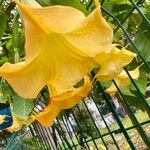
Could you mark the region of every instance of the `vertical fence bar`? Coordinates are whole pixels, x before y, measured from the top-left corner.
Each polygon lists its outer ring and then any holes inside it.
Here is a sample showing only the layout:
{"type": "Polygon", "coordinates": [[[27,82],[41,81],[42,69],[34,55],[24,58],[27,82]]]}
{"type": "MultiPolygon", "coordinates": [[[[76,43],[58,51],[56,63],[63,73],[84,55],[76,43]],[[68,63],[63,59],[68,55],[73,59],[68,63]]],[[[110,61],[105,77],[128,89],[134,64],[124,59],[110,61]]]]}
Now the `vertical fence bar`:
{"type": "Polygon", "coordinates": [[[128,115],[130,118],[133,124],[134,125],[138,126],[136,128],[139,133],[139,136],[140,134],[143,140],[147,146],[148,147],[150,147],[150,142],[149,138],[146,134],[142,127],[140,125],[137,119],[133,113],[128,103],[125,99],[121,91],[114,80],[113,81],[113,82],[115,85],[117,89],[123,100],[120,100],[121,104],[122,103],[128,114],[128,115]]]}
{"type": "MultiPolygon", "coordinates": [[[[102,119],[104,122],[108,131],[110,134],[118,150],[120,150],[120,149],[111,131],[104,118],[102,114],[100,109],[98,107],[95,101],[95,99],[91,93],[91,96],[93,100],[95,103],[100,115],[102,118],[102,119]]],[[[106,148],[106,143],[105,146],[106,148]]],[[[103,140],[103,137],[102,138],[103,140]]],[[[105,143],[105,142],[104,141],[104,143],[105,143]]]]}
{"type": "MultiPolygon", "coordinates": [[[[91,134],[91,138],[97,150],[98,150],[98,148],[96,144],[94,139],[93,134],[91,134]]],[[[80,109],[77,105],[77,108],[82,118],[82,114],[80,109]]],[[[86,123],[83,118],[83,121],[87,129],[88,129],[88,128],[86,123]]]]}
{"type": "MultiPolygon", "coordinates": [[[[82,136],[84,137],[83,134],[83,132],[82,132],[80,124],[76,118],[74,112],[71,110],[72,113],[78,127],[82,136]]],[[[87,147],[88,150],[90,150],[90,148],[86,140],[87,139],[83,139],[86,141],[78,144],[80,144],[80,145],[85,143],[87,147]]]]}
{"type": "MultiPolygon", "coordinates": [[[[66,124],[62,115],[61,113],[60,115],[62,120],[64,125],[65,125],[67,132],[68,130],[68,134],[70,138],[70,140],[72,141],[73,147],[76,149],[74,150],[78,150],[77,149],[73,140],[72,139],[71,134],[70,136],[69,130],[67,126],[67,122],[66,124]]],[[[69,119],[68,118],[68,120],[69,120],[69,119]]]]}
{"type": "Polygon", "coordinates": [[[99,134],[100,137],[103,143],[107,150],[108,150],[108,148],[102,136],[101,135],[101,134],[96,124],[95,123],[95,122],[91,113],[88,109],[88,108],[84,100],[83,101],[83,102],[92,120],[92,122],[93,122],[96,129],[99,134]]]}
{"type": "MultiPolygon", "coordinates": [[[[77,134],[70,120],[68,118],[69,123],[70,123],[73,130],[75,136],[78,143],[79,145],[80,142],[77,136],[77,134]]],[[[68,116],[67,113],[65,111],[65,116],[69,117],[68,116]]]]}
{"type": "Polygon", "coordinates": [[[61,130],[61,131],[63,134],[63,138],[62,138],[65,142],[67,144],[68,148],[72,149],[72,147],[66,137],[64,132],[65,132],[62,127],[59,120],[57,118],[57,121],[61,130]]]}
{"type": "MultiPolygon", "coordinates": [[[[38,128],[40,131],[40,135],[42,135],[42,144],[44,139],[44,141],[45,141],[48,146],[50,146],[48,140],[47,142],[47,137],[46,139],[42,128],[38,123],[36,124],[38,128]]],[[[46,148],[45,142],[43,145],[44,145],[44,148],[46,148]]]]}
{"type": "MultiPolygon", "coordinates": [[[[31,126],[29,124],[30,133],[31,131],[32,137],[34,137],[35,139],[36,135],[34,133],[34,132],[31,126]]],[[[37,144],[38,149],[40,149],[39,144],[37,141],[37,137],[35,140],[36,146],[37,144]]]]}
{"type": "MultiPolygon", "coordinates": [[[[63,144],[64,149],[66,149],[66,147],[64,142],[61,136],[60,135],[59,136],[61,141],[62,146],[63,144]]],[[[59,133],[59,130],[56,124],[55,123],[53,124],[59,135],[59,133]]]]}
{"type": "Polygon", "coordinates": [[[124,127],[124,126],[121,121],[119,117],[113,107],[106,94],[103,88],[99,82],[97,82],[97,84],[101,91],[103,96],[107,103],[114,116],[115,117],[117,122],[123,133],[127,141],[132,149],[132,150],[136,150],[136,149],[127,132],[125,128],[124,127]]]}

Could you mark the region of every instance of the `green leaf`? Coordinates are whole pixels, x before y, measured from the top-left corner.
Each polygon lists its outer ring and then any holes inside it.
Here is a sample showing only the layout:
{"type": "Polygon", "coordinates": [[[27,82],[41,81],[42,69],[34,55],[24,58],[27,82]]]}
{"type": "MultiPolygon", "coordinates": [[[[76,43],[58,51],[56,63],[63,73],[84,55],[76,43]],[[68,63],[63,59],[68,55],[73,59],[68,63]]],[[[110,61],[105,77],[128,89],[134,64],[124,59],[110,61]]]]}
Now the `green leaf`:
{"type": "Polygon", "coordinates": [[[129,4],[123,3],[125,4],[115,4],[112,9],[113,12],[120,13],[120,11],[126,11],[130,9],[131,7],[131,5],[129,4]]]}
{"type": "Polygon", "coordinates": [[[130,14],[129,20],[128,33],[136,33],[138,28],[139,28],[139,27],[143,20],[140,14],[134,11],[132,14],[131,16],[130,14]]]}
{"type": "MultiPolygon", "coordinates": [[[[143,18],[141,25],[140,24],[140,29],[145,30],[150,30],[150,26],[148,22],[144,19],[143,18]]],[[[146,2],[148,3],[145,3],[145,7],[143,8],[145,8],[145,12],[144,13],[147,19],[150,20],[150,10],[149,12],[150,8],[150,3],[146,2]]]]}
{"type": "Polygon", "coordinates": [[[143,111],[145,111],[145,105],[139,96],[132,94],[129,88],[127,88],[129,87],[125,88],[122,90],[121,91],[123,94],[123,96],[130,106],[133,106],[143,111]]]}
{"type": "Polygon", "coordinates": [[[28,116],[31,112],[34,106],[34,100],[32,99],[25,99],[17,95],[16,94],[13,98],[13,105],[12,103],[13,107],[13,113],[21,118],[27,118],[28,116]]]}
{"type": "Polygon", "coordinates": [[[133,106],[143,111],[145,111],[145,106],[144,102],[141,100],[142,99],[134,95],[124,95],[124,97],[131,107],[132,106],[133,106]]]}
{"type": "MultiPolygon", "coordinates": [[[[145,110],[145,105],[143,101],[142,99],[141,101],[141,96],[140,96],[138,91],[135,88],[131,82],[130,86],[127,87],[121,90],[121,91],[123,94],[126,100],[128,101],[129,105],[133,106],[143,111],[145,110]]],[[[140,70],[140,76],[138,80],[134,80],[136,83],[138,87],[144,96],[145,93],[147,81],[146,74],[147,73],[145,69],[143,68],[145,67],[141,67],[140,70]]]]}
{"type": "Polygon", "coordinates": [[[81,0],[51,0],[51,2],[55,5],[61,5],[70,6],[80,10],[81,11],[85,14],[88,15],[88,12],[86,8],[86,5],[84,5],[79,1],[81,0]]]}
{"type": "Polygon", "coordinates": [[[5,103],[9,100],[10,100],[11,93],[12,93],[10,88],[8,84],[6,82],[2,81],[0,83],[0,103],[5,103]]]}
{"type": "Polygon", "coordinates": [[[9,61],[9,60],[5,55],[4,57],[0,57],[0,65],[4,64],[4,63],[9,61]]]}
{"type": "Polygon", "coordinates": [[[130,6],[128,5],[132,5],[131,4],[128,0],[109,0],[107,1],[103,4],[103,8],[104,7],[109,11],[112,13],[121,11],[125,9],[128,10],[125,8],[130,6]],[[121,5],[121,7],[119,7],[117,6],[121,5]],[[126,7],[122,7],[123,5],[126,7]],[[118,9],[115,9],[116,8],[118,9]]]}
{"type": "Polygon", "coordinates": [[[88,15],[88,11],[87,10],[86,5],[83,4],[83,2],[82,4],[80,0],[37,0],[37,2],[43,6],[55,5],[59,5],[70,6],[80,10],[81,11],[86,15],[88,15]]]}
{"type": "MultiPolygon", "coordinates": [[[[144,96],[145,92],[147,83],[147,79],[146,74],[148,73],[143,66],[142,68],[141,66],[140,71],[140,75],[137,81],[136,79],[135,82],[142,93],[144,96]]],[[[131,90],[136,91],[135,87],[134,87],[132,83],[130,87],[131,90]]]]}
{"type": "Polygon", "coordinates": [[[0,39],[1,39],[4,33],[7,26],[7,15],[2,11],[0,11],[0,39]]]}
{"type": "Polygon", "coordinates": [[[150,39],[149,41],[150,37],[150,31],[145,31],[147,32],[141,31],[139,31],[135,36],[135,38],[134,43],[139,51],[142,52],[142,53],[147,61],[150,61],[150,39]]]}
{"type": "Polygon", "coordinates": [[[17,13],[14,18],[13,22],[12,31],[12,39],[13,43],[14,55],[14,62],[16,63],[20,61],[19,50],[21,44],[24,44],[19,40],[23,38],[19,38],[21,37],[19,33],[20,33],[19,30],[19,24],[18,20],[19,18],[19,14],[17,13]]]}
{"type": "Polygon", "coordinates": [[[51,1],[52,0],[36,0],[37,2],[43,6],[49,6],[53,4],[51,1]]]}

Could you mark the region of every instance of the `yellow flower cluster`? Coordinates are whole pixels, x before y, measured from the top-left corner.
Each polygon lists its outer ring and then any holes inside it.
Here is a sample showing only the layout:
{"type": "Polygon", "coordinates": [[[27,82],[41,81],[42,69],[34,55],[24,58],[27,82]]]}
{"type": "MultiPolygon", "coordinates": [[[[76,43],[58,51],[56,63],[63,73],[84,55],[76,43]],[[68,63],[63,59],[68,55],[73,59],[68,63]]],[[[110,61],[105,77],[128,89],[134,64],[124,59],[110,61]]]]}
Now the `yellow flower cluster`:
{"type": "MultiPolygon", "coordinates": [[[[119,49],[114,45],[112,44],[113,38],[113,32],[110,26],[102,16],[99,3],[96,1],[96,7],[89,16],[86,17],[82,12],[74,8],[67,6],[62,6],[58,5],[45,7],[41,7],[35,4],[35,0],[30,0],[29,5],[26,5],[20,2],[16,1],[16,3],[20,11],[20,15],[22,16],[25,30],[25,49],[26,54],[25,61],[14,64],[6,63],[0,68],[0,75],[5,78],[15,91],[21,96],[25,98],[36,98],[41,89],[47,84],[51,97],[49,103],[46,109],[33,118],[39,121],[43,125],[47,127],[51,125],[54,119],[62,109],[66,109],[72,107],[88,94],[90,87],[90,81],[88,75],[93,68],[100,68],[96,76],[97,79],[101,81],[108,81],[115,78],[119,78],[124,66],[130,63],[137,54],[130,52],[124,48],[119,49]],[[74,88],[74,85],[84,78],[84,85],[78,88],[74,88]]],[[[112,90],[112,86],[108,91],[112,90]]]]}

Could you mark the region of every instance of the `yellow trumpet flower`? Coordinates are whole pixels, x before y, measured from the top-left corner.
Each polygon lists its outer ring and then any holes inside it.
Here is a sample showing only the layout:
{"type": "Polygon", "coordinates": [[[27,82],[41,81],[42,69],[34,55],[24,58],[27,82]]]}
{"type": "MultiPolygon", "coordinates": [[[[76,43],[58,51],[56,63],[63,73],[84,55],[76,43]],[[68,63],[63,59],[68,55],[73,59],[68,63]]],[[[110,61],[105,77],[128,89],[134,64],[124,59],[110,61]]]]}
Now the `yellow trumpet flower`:
{"type": "MultiPolygon", "coordinates": [[[[125,71],[124,70],[115,78],[114,79],[116,83],[119,88],[123,88],[127,87],[130,83],[131,82],[130,79],[125,71]]],[[[135,80],[139,78],[140,73],[139,69],[139,65],[137,68],[131,71],[129,71],[129,73],[134,80],[135,78],[135,80]]],[[[107,90],[106,88],[106,92],[111,93],[111,94],[116,92],[117,90],[116,86],[112,83],[112,84],[107,90]]]]}
{"type": "Polygon", "coordinates": [[[136,58],[136,54],[131,52],[127,50],[123,47],[122,49],[119,49],[114,45],[111,51],[106,51],[105,53],[101,53],[96,56],[95,58],[96,62],[100,65],[100,69],[98,73],[96,74],[96,78],[101,81],[108,81],[115,78],[123,69],[123,67],[130,63],[133,59],[135,56],[136,58]]]}
{"type": "Polygon", "coordinates": [[[90,83],[89,77],[85,77],[84,80],[84,85],[81,87],[77,88],[73,88],[73,87],[68,90],[60,95],[56,96],[51,98],[48,105],[44,110],[44,111],[40,113],[35,116],[33,116],[33,118],[39,121],[43,126],[48,127],[52,125],[53,121],[60,112],[61,110],[70,108],[74,106],[81,101],[83,97],[85,97],[88,93],[90,89],[91,84],[90,83]]]}
{"type": "Polygon", "coordinates": [[[87,17],[80,11],[74,8],[66,6],[62,6],[58,5],[39,8],[33,8],[25,5],[19,2],[16,2],[21,12],[23,19],[25,30],[25,43],[26,55],[25,60],[26,61],[14,64],[6,63],[0,68],[0,75],[5,78],[16,92],[21,96],[25,98],[35,98],[43,87],[48,84],[50,89],[55,92],[50,92],[51,96],[59,95],[65,90],[73,86],[92,70],[92,68],[96,66],[96,64],[93,58],[99,53],[105,52],[107,50],[111,50],[112,46],[112,30],[101,14],[100,8],[97,7],[91,14],[87,17]]]}

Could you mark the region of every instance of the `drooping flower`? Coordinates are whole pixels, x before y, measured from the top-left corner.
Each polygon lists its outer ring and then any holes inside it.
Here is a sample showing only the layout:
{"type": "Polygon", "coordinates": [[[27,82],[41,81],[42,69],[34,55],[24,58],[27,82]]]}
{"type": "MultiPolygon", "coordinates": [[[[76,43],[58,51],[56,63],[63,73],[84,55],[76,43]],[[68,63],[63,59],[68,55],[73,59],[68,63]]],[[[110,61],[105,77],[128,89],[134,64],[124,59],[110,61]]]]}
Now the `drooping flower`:
{"type": "MultiPolygon", "coordinates": [[[[130,83],[131,82],[130,79],[124,69],[118,76],[114,78],[114,80],[119,88],[123,88],[127,87],[130,83]]],[[[137,68],[131,71],[129,71],[129,73],[133,79],[137,80],[138,79],[140,74],[139,67],[137,67],[137,68]]],[[[106,92],[111,93],[111,94],[116,92],[117,90],[116,86],[115,86],[113,82],[112,84],[107,90],[106,88],[106,92]]]]}
{"type": "Polygon", "coordinates": [[[96,66],[93,58],[99,53],[101,53],[107,50],[111,50],[112,36],[112,30],[108,24],[102,16],[99,8],[96,8],[87,18],[83,13],[76,9],[66,6],[53,6],[38,8],[32,8],[18,2],[16,3],[21,11],[21,14],[23,18],[25,30],[25,44],[26,54],[25,61],[15,64],[5,63],[0,69],[0,75],[4,77],[19,95],[25,98],[35,98],[43,87],[47,84],[49,85],[49,89],[56,92],[49,92],[53,95],[57,95],[61,94],[64,90],[70,88],[83,78],[92,68],[96,66]]]}
{"type": "Polygon", "coordinates": [[[89,77],[85,77],[83,86],[82,86],[78,88],[71,88],[65,92],[57,96],[52,97],[49,102],[48,106],[44,109],[44,111],[40,113],[35,116],[34,115],[34,119],[38,120],[43,126],[48,127],[52,124],[57,115],[59,114],[61,110],[70,108],[74,106],[81,101],[83,97],[85,97],[88,93],[90,89],[91,84],[90,83],[89,77]]]}
{"type": "Polygon", "coordinates": [[[131,52],[127,50],[123,47],[124,48],[119,49],[114,45],[111,51],[107,51],[102,53],[99,53],[95,58],[96,62],[100,65],[100,69],[98,73],[96,74],[96,78],[101,81],[108,81],[115,78],[123,69],[123,67],[130,63],[133,59],[135,56],[136,58],[136,54],[131,52]]]}

